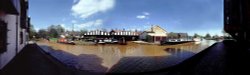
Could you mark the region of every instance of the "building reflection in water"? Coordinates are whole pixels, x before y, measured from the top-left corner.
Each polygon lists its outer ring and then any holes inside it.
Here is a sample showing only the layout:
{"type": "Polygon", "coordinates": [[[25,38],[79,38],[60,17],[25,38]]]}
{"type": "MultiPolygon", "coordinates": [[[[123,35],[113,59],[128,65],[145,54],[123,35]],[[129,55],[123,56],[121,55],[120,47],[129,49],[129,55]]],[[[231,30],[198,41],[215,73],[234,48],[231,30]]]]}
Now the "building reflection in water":
{"type": "MultiPolygon", "coordinates": [[[[70,45],[54,43],[44,42],[38,42],[39,45],[49,53],[53,56],[67,65],[69,65],[82,70],[87,70],[95,72],[106,72],[116,64],[121,62],[120,60],[125,57],[156,57],[149,61],[156,64],[159,62],[157,61],[166,62],[171,62],[171,64],[179,62],[203,50],[214,43],[216,42],[214,41],[206,41],[206,40],[199,43],[190,43],[178,45],[165,46],[153,45],[143,45],[132,43],[128,43],[128,45],[70,45]],[[52,47],[52,49],[48,49],[48,47],[52,47]],[[98,62],[100,63],[95,63],[98,62]]],[[[130,63],[137,62],[135,61],[131,61],[130,63]]]]}

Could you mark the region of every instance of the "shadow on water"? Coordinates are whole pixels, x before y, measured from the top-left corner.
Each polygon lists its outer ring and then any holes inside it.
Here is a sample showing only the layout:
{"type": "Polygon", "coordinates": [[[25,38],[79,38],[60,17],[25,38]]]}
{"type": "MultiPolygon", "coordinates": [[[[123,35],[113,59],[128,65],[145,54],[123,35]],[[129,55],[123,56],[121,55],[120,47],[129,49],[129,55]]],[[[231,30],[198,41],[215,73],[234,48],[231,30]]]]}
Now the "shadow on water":
{"type": "Polygon", "coordinates": [[[191,51],[182,50],[178,48],[167,48],[164,50],[172,55],[166,56],[133,56],[125,57],[121,58],[119,62],[113,66],[112,65],[111,69],[110,69],[108,74],[152,74],[160,72],[164,72],[168,70],[168,68],[176,65],[188,58],[189,58],[197,53],[189,52],[191,51]]]}
{"type": "Polygon", "coordinates": [[[41,49],[42,47],[43,49],[47,54],[52,56],[57,60],[64,64],[70,68],[75,70],[76,74],[89,74],[93,75],[91,74],[97,75],[102,74],[100,75],[105,74],[102,72],[105,72],[109,69],[101,65],[103,60],[103,59],[93,54],[85,54],[75,55],[71,53],[63,51],[64,50],[55,50],[48,46],[44,45],[40,45],[41,49]],[[89,73],[86,73],[87,72],[89,73]]]}
{"type": "Polygon", "coordinates": [[[110,69],[102,65],[103,61],[103,59],[93,54],[83,54],[77,55],[63,51],[64,50],[55,50],[48,46],[44,45],[40,45],[40,47],[44,49],[46,53],[53,56],[54,57],[58,60],[65,64],[69,67],[79,70],[81,70],[95,73],[100,74],[106,74],[104,73],[111,74],[127,74],[132,73],[130,74],[135,74],[140,73],[138,74],[148,73],[163,69],[173,66],[192,56],[196,54],[190,51],[179,49],[181,48],[166,48],[165,51],[169,53],[170,53],[170,55],[162,56],[127,56],[123,57],[113,66],[110,69]]]}
{"type": "Polygon", "coordinates": [[[183,50],[179,48],[167,48],[164,50],[172,55],[173,58],[173,56],[178,57],[184,59],[185,59],[195,54],[197,54],[186,50],[183,50]]]}
{"type": "Polygon", "coordinates": [[[250,63],[249,65],[250,62],[249,57],[250,59],[250,51],[249,46],[244,46],[245,44],[234,42],[236,41],[228,40],[227,40],[222,42],[214,44],[201,52],[184,61],[168,70],[170,75],[249,75],[250,63]]]}

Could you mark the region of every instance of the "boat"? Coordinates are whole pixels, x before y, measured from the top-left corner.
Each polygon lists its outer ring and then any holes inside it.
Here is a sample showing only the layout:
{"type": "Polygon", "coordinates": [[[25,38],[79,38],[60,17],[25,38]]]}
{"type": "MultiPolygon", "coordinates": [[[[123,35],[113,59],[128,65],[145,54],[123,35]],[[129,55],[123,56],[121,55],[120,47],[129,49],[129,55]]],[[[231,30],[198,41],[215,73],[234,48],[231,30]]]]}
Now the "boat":
{"type": "Polygon", "coordinates": [[[112,39],[111,43],[116,44],[118,43],[118,40],[114,39],[112,39]]]}
{"type": "Polygon", "coordinates": [[[193,41],[197,42],[201,42],[203,40],[200,38],[193,38],[193,41]]]}
{"type": "Polygon", "coordinates": [[[66,44],[76,45],[74,41],[70,40],[72,41],[68,41],[66,44]]]}
{"type": "Polygon", "coordinates": [[[59,43],[65,44],[76,45],[73,40],[62,38],[60,38],[56,41],[59,43]]]}
{"type": "Polygon", "coordinates": [[[105,39],[97,38],[99,39],[95,39],[94,42],[97,44],[118,44],[120,42],[118,40],[114,39],[105,39]]]}
{"type": "Polygon", "coordinates": [[[99,39],[97,43],[100,44],[104,45],[105,44],[104,40],[100,39],[99,39]]]}
{"type": "Polygon", "coordinates": [[[169,39],[165,41],[161,41],[160,44],[163,45],[173,45],[186,43],[190,42],[194,42],[193,41],[180,39],[169,39]]]}
{"type": "Polygon", "coordinates": [[[118,42],[118,40],[114,39],[104,39],[103,41],[108,44],[117,44],[118,42]]]}

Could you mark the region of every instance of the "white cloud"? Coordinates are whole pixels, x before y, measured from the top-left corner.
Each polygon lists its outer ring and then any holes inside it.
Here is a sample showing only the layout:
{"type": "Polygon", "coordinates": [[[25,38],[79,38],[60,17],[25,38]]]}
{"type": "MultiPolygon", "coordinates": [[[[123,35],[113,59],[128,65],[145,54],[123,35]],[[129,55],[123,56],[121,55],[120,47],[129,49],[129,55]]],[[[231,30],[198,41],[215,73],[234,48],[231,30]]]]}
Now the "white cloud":
{"type": "Polygon", "coordinates": [[[148,12],[142,12],[142,15],[137,15],[136,18],[141,19],[149,19],[149,17],[150,13],[148,12]]]}
{"type": "Polygon", "coordinates": [[[147,16],[151,14],[148,12],[143,12],[143,15],[147,15],[147,16]]]}
{"type": "Polygon", "coordinates": [[[73,2],[74,4],[78,2],[80,0],[73,0],[73,2]]]}
{"type": "Polygon", "coordinates": [[[71,23],[75,23],[74,24],[78,22],[76,20],[72,20],[71,23]]]}
{"type": "Polygon", "coordinates": [[[147,17],[144,15],[139,15],[137,16],[136,17],[136,18],[141,19],[145,19],[147,17]]]}
{"type": "Polygon", "coordinates": [[[103,20],[102,19],[98,19],[94,21],[85,22],[87,23],[77,24],[76,27],[77,29],[75,30],[86,29],[92,29],[100,27],[102,24],[103,26],[103,20]]]}
{"type": "Polygon", "coordinates": [[[76,16],[74,17],[87,18],[97,13],[102,12],[106,12],[106,11],[111,9],[113,8],[115,4],[115,0],[80,0],[78,1],[76,0],[77,3],[74,4],[71,9],[72,11],[72,15],[76,16]]]}

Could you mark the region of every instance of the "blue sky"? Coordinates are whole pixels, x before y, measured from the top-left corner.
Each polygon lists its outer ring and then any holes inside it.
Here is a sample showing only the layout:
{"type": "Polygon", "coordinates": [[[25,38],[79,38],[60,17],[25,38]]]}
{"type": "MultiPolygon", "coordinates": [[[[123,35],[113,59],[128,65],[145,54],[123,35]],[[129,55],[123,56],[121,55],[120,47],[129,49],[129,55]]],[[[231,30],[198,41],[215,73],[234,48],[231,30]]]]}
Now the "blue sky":
{"type": "Polygon", "coordinates": [[[188,32],[190,36],[196,33],[204,35],[207,33],[220,35],[223,28],[223,0],[30,0],[30,4],[29,15],[32,19],[31,22],[35,27],[36,30],[46,28],[51,25],[61,25],[70,31],[72,29],[72,25],[74,25],[75,30],[88,29],[88,30],[101,29],[120,29],[133,30],[137,29],[142,31],[150,28],[151,25],[158,25],[160,26],[169,32],[188,32]]]}

